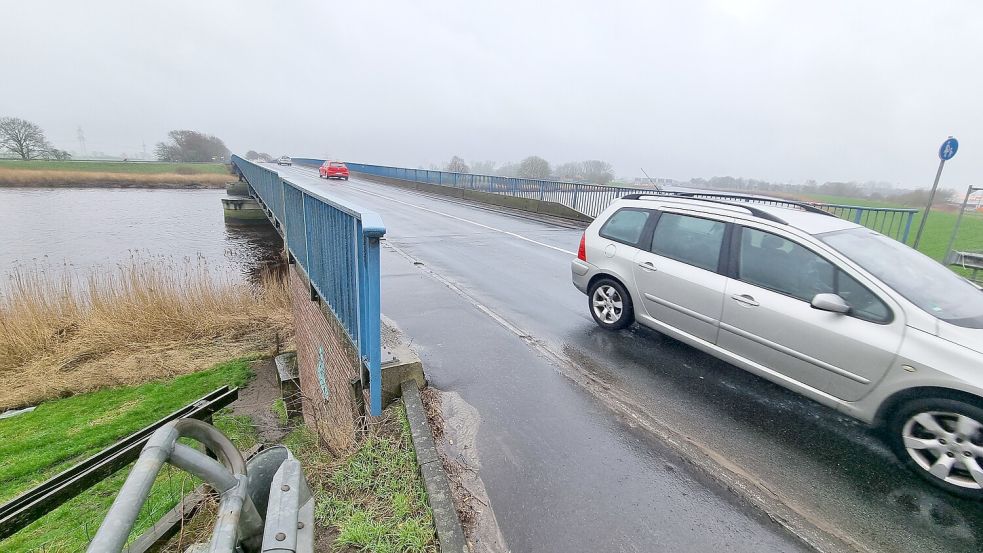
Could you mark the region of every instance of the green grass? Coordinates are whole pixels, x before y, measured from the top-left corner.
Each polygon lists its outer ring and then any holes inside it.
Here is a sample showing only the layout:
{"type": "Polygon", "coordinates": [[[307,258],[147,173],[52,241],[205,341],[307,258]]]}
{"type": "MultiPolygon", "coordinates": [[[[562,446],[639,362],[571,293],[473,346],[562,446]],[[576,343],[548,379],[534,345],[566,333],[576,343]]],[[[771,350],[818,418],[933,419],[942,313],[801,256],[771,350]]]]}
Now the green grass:
{"type": "MultiPolygon", "coordinates": [[[[918,250],[938,261],[943,261],[948,244],[959,213],[950,211],[940,211],[937,206],[929,215],[918,250]]],[[[983,251],[983,213],[969,210],[965,213],[954,248],[963,251],[983,251]]],[[[899,207],[897,203],[892,203],[888,200],[873,200],[824,195],[803,195],[803,199],[828,203],[874,207],[899,207]]],[[[922,216],[921,212],[914,216],[907,244],[913,245],[922,216]]],[[[953,268],[960,274],[969,274],[969,272],[958,268],[953,268]]],[[[918,206],[918,209],[923,210],[925,206],[918,206]]]]}
{"type": "MultiPolygon", "coordinates": [[[[0,421],[0,501],[6,501],[70,466],[223,385],[239,386],[252,377],[248,359],[240,359],[217,365],[210,369],[165,381],[124,388],[110,389],[43,403],[35,411],[0,421]]],[[[97,528],[129,472],[128,466],[69,501],[0,544],[1,551],[82,551],[97,528]]],[[[169,467],[160,474],[131,536],[140,534],[199,483],[186,474],[169,467]]],[[[234,416],[224,410],[213,415],[214,424],[244,450],[257,442],[257,438],[247,418],[234,416]]]]}
{"type": "Polygon", "coordinates": [[[271,410],[276,416],[281,425],[286,426],[289,422],[289,418],[284,400],[282,398],[278,398],[271,404],[271,410]]]}
{"type": "Polygon", "coordinates": [[[195,174],[209,173],[216,174],[229,174],[228,166],[221,163],[186,163],[150,162],[94,161],[56,161],[34,160],[27,161],[17,160],[0,160],[0,168],[17,169],[98,172],[152,174],[164,173],[195,174]]]}
{"type": "Polygon", "coordinates": [[[285,444],[300,457],[310,475],[316,498],[315,517],[318,525],[336,530],[335,550],[351,547],[372,552],[436,552],[434,525],[413,448],[404,408],[400,404],[391,408],[390,415],[396,420],[390,420],[385,431],[372,431],[348,458],[338,461],[318,457],[316,439],[304,426],[294,431],[285,440],[285,444]]]}

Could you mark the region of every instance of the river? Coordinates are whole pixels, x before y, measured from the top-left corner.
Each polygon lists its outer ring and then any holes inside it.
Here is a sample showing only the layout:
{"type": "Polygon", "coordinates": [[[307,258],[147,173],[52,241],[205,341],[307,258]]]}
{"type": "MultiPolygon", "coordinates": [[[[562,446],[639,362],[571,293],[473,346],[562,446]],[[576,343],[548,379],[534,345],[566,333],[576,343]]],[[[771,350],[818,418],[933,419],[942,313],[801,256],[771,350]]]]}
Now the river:
{"type": "Polygon", "coordinates": [[[81,274],[111,268],[134,259],[164,258],[175,263],[204,261],[215,274],[222,274],[236,279],[254,275],[261,264],[275,258],[282,245],[279,236],[269,225],[235,226],[225,224],[220,199],[226,195],[223,190],[49,188],[21,189],[0,188],[0,276],[37,266],[55,270],[67,269],[81,274]]]}

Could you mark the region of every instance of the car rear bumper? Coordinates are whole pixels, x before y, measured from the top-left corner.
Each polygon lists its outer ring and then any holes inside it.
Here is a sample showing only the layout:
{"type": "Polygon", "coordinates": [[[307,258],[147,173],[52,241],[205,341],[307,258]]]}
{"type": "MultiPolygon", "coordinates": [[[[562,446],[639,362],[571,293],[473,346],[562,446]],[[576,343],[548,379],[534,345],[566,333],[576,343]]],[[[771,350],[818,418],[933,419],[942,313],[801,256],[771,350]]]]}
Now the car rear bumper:
{"type": "Polygon", "coordinates": [[[571,260],[571,269],[572,281],[576,288],[583,293],[587,293],[590,280],[596,272],[596,267],[591,264],[578,259],[571,260]]]}

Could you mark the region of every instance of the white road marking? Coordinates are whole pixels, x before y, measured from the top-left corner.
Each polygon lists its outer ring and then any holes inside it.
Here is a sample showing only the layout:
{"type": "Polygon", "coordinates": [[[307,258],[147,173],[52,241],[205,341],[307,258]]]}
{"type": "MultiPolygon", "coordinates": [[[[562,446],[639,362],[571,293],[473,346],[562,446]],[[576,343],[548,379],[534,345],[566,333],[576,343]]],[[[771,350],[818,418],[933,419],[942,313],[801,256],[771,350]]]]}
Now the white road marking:
{"type": "Polygon", "coordinates": [[[400,204],[467,223],[489,230],[511,236],[524,241],[570,255],[577,256],[576,252],[534,240],[516,233],[490,226],[467,219],[411,203],[396,199],[392,197],[358,188],[351,188],[362,193],[379,197],[400,204]]]}
{"type": "Polygon", "coordinates": [[[575,256],[576,252],[534,240],[516,233],[490,226],[467,219],[411,203],[400,200],[381,194],[367,191],[363,189],[357,189],[362,193],[375,196],[424,211],[432,213],[477,226],[492,231],[502,233],[527,242],[567,254],[575,256]]]}

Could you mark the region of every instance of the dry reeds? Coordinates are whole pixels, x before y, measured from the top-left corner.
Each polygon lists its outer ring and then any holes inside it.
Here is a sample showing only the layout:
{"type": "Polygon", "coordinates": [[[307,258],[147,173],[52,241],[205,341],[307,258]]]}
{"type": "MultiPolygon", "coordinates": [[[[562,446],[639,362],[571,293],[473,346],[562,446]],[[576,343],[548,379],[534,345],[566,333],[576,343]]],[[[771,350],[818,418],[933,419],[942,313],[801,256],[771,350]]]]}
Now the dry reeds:
{"type": "Polygon", "coordinates": [[[266,276],[260,284],[238,282],[214,274],[202,260],[177,263],[163,259],[135,259],[112,270],[80,277],[68,271],[54,271],[40,267],[15,271],[6,282],[0,283],[0,410],[112,385],[134,384],[201,369],[233,357],[268,351],[290,335],[289,293],[283,281],[266,276]]]}
{"type": "Polygon", "coordinates": [[[172,173],[134,173],[112,172],[44,170],[0,168],[0,186],[21,187],[49,187],[56,186],[79,187],[124,187],[181,188],[223,188],[227,182],[235,178],[226,174],[204,173],[194,174],[172,173]]]}

